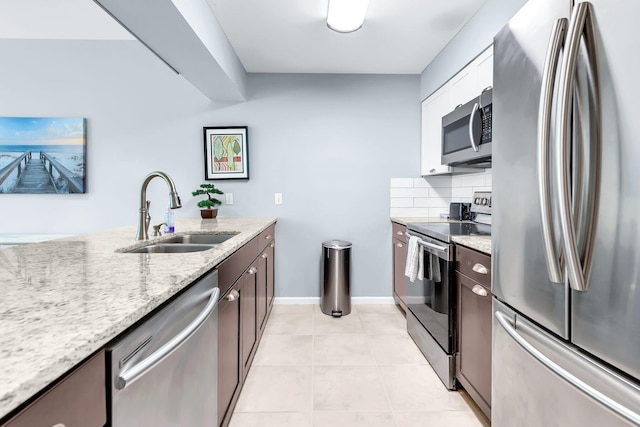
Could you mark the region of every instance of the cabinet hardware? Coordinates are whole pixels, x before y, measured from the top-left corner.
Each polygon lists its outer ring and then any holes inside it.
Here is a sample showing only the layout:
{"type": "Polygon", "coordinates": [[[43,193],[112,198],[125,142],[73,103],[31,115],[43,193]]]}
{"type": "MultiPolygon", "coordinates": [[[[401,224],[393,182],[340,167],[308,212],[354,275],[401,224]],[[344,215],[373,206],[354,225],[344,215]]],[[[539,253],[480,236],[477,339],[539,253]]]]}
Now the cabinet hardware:
{"type": "Polygon", "coordinates": [[[431,173],[435,173],[436,171],[435,167],[434,169],[432,169],[428,172],[431,173]]]}
{"type": "Polygon", "coordinates": [[[401,243],[397,243],[396,245],[397,247],[402,248],[404,245],[401,243]]]}
{"type": "Polygon", "coordinates": [[[237,290],[233,290],[226,296],[226,300],[231,302],[232,301],[236,301],[239,297],[240,296],[238,291],[237,290]]]}
{"type": "Polygon", "coordinates": [[[52,427],[66,427],[65,424],[61,423],[58,423],[51,426],[52,427]]]}
{"type": "Polygon", "coordinates": [[[481,274],[488,274],[488,269],[483,265],[479,263],[476,263],[472,268],[473,271],[478,273],[481,274]]]}
{"type": "Polygon", "coordinates": [[[268,235],[264,238],[267,240],[271,240],[272,238],[272,236],[270,235],[268,235]]]}
{"type": "Polygon", "coordinates": [[[251,267],[248,271],[248,273],[252,275],[256,273],[257,271],[257,269],[253,267],[251,267]]]}
{"type": "Polygon", "coordinates": [[[403,231],[397,231],[397,235],[401,235],[400,236],[404,235],[403,231]]]}
{"type": "Polygon", "coordinates": [[[267,253],[264,253],[260,256],[264,259],[266,259],[268,257],[267,253]]]}
{"type": "Polygon", "coordinates": [[[489,294],[487,292],[482,286],[478,285],[474,285],[471,291],[480,296],[485,297],[489,294]]]}
{"type": "Polygon", "coordinates": [[[275,244],[273,243],[269,246],[272,248],[276,247],[275,246],[275,244]]]}

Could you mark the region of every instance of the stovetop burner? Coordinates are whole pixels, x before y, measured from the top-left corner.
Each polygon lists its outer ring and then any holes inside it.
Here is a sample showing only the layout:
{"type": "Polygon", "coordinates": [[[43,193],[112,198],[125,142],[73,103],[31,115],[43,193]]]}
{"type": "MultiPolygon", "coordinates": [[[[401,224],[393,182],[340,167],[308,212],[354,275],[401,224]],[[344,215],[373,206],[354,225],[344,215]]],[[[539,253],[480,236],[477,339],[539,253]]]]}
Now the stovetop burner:
{"type": "Polygon", "coordinates": [[[471,222],[454,222],[436,223],[430,222],[428,223],[410,223],[407,225],[409,230],[417,232],[445,242],[450,243],[452,236],[470,236],[474,235],[489,236],[491,235],[491,225],[480,224],[471,222]]]}

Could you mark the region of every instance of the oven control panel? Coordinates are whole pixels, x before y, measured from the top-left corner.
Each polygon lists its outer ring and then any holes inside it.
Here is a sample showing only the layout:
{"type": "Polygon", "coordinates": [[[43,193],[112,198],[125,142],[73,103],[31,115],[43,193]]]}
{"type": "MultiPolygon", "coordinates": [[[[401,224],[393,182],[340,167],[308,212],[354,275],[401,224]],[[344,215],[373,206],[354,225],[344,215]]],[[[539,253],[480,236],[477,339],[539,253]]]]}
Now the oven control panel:
{"type": "Polygon", "coordinates": [[[487,214],[491,214],[492,198],[492,192],[483,191],[481,192],[474,192],[472,200],[471,212],[487,214]]]}

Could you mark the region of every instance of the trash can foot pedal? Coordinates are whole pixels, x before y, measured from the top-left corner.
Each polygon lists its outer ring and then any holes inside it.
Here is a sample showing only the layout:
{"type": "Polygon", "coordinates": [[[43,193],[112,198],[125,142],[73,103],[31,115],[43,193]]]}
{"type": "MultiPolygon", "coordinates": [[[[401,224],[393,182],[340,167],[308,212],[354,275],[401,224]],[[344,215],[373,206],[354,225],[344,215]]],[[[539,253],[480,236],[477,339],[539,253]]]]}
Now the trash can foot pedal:
{"type": "Polygon", "coordinates": [[[332,311],[331,313],[332,317],[342,317],[342,311],[332,311]]]}

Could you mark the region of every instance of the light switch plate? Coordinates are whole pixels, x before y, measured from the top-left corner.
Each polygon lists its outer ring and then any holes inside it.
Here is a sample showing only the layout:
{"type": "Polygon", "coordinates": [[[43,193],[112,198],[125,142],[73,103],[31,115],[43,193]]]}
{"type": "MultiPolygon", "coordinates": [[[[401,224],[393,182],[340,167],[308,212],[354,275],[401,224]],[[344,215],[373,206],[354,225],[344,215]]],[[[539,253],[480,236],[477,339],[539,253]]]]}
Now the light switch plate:
{"type": "Polygon", "coordinates": [[[278,205],[282,205],[283,203],[283,198],[282,193],[275,193],[275,204],[278,205]]]}
{"type": "Polygon", "coordinates": [[[233,193],[225,193],[225,203],[228,205],[233,205],[234,201],[233,197],[233,193]]]}

